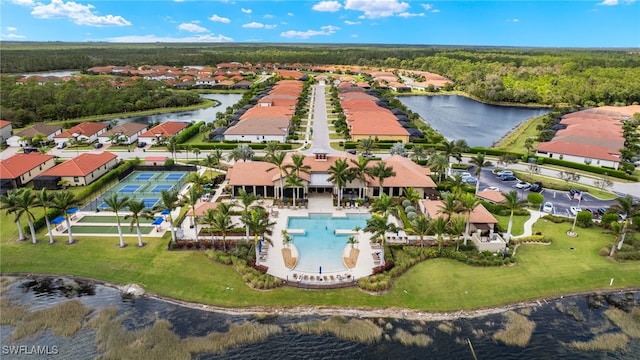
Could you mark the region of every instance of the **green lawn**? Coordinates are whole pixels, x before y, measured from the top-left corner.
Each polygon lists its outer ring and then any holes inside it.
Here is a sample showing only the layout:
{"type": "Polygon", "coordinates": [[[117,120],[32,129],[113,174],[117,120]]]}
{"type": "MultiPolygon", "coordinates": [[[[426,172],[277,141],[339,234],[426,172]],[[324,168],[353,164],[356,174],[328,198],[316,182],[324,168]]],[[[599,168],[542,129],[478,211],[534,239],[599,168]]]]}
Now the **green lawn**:
{"type": "MultiPolygon", "coordinates": [[[[116,217],[114,216],[87,215],[81,218],[78,222],[81,223],[95,223],[116,224],[116,217]]],[[[141,224],[149,224],[153,222],[153,219],[149,219],[141,218],[140,221],[141,224]]],[[[130,224],[130,221],[124,220],[122,215],[120,218],[122,224],[130,224]]]]}
{"type": "Polygon", "coordinates": [[[537,181],[541,182],[546,189],[554,189],[567,191],[571,188],[575,188],[587,192],[591,195],[599,199],[606,200],[614,200],[617,196],[610,192],[601,190],[593,186],[585,185],[582,183],[568,183],[561,179],[542,175],[533,175],[525,171],[514,171],[514,175],[520,179],[527,182],[533,183],[537,181]]]}
{"type": "MultiPolygon", "coordinates": [[[[73,235],[80,234],[118,234],[118,230],[116,225],[101,226],[97,225],[71,225],[73,235]]],[[[135,227],[132,229],[125,223],[121,222],[121,227],[123,235],[137,235],[137,231],[135,227]]],[[[151,233],[154,229],[154,227],[146,226],[141,226],[140,229],[142,234],[147,234],[151,233]]]]}
{"type": "MultiPolygon", "coordinates": [[[[531,217],[527,215],[528,216],[514,216],[513,219],[512,232],[512,236],[518,236],[524,234],[524,223],[531,217]]],[[[507,228],[508,228],[509,216],[503,216],[493,215],[498,221],[501,228],[506,232],[507,228]]]]}
{"type": "MultiPolygon", "coordinates": [[[[65,237],[60,237],[54,246],[47,245],[42,230],[39,244],[33,246],[28,242],[18,243],[2,234],[0,272],[5,273],[39,273],[73,275],[87,277],[118,284],[139,283],[149,292],[183,300],[230,307],[259,306],[291,306],[302,305],[364,307],[403,307],[435,311],[453,311],[499,305],[543,297],[600,289],[610,289],[609,280],[615,277],[614,288],[637,287],[640,283],[640,262],[616,263],[598,255],[598,250],[612,240],[610,235],[602,234],[600,229],[578,229],[579,238],[570,238],[565,235],[567,224],[557,225],[540,221],[533,229],[553,238],[553,245],[524,245],[519,247],[517,255],[519,262],[516,266],[493,268],[471,267],[456,261],[443,259],[426,261],[416,266],[398,279],[391,291],[382,295],[369,295],[355,288],[335,290],[308,291],[285,287],[270,291],[256,291],[249,288],[233,268],[208,261],[201,251],[166,251],[168,234],[162,239],[146,239],[148,245],[142,248],[131,246],[122,249],[115,246],[117,239],[76,236],[80,241],[74,245],[64,245],[65,237]]],[[[127,242],[132,244],[134,239],[129,238],[127,242]]]]}
{"type": "MultiPolygon", "coordinates": [[[[525,154],[527,150],[524,145],[527,138],[531,138],[536,139],[539,133],[540,132],[536,129],[537,125],[542,124],[543,116],[539,116],[530,119],[508,135],[496,148],[502,150],[525,154]]],[[[533,147],[537,146],[538,142],[534,141],[533,147]]]]}

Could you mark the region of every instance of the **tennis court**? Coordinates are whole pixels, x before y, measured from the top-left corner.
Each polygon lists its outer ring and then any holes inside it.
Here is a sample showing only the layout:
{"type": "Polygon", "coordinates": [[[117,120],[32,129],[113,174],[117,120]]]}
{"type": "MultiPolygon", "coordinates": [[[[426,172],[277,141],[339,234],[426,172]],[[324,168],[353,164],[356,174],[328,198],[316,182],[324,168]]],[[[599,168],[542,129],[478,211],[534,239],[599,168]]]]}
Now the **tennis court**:
{"type": "Polygon", "coordinates": [[[138,191],[141,187],[141,185],[127,184],[118,190],[118,193],[132,193],[138,191]]]}
{"type": "Polygon", "coordinates": [[[136,176],[134,180],[139,181],[146,181],[151,180],[154,176],[156,174],[152,173],[148,173],[148,172],[146,173],[141,173],[136,176]]]}
{"type": "MultiPolygon", "coordinates": [[[[116,225],[108,225],[104,226],[94,225],[72,225],[72,234],[118,234],[118,230],[116,225]]],[[[137,230],[135,226],[131,228],[125,225],[121,226],[123,235],[137,235],[137,230]]],[[[154,226],[140,226],[141,234],[150,234],[154,230],[154,226]]],[[[64,233],[69,232],[65,228],[64,233]]]]}
{"type": "Polygon", "coordinates": [[[149,192],[155,193],[159,193],[163,191],[168,191],[172,189],[173,187],[173,185],[167,184],[165,185],[157,185],[149,192]]]}
{"type": "Polygon", "coordinates": [[[178,173],[168,173],[164,179],[166,181],[177,181],[181,180],[184,176],[184,174],[178,173]]]}

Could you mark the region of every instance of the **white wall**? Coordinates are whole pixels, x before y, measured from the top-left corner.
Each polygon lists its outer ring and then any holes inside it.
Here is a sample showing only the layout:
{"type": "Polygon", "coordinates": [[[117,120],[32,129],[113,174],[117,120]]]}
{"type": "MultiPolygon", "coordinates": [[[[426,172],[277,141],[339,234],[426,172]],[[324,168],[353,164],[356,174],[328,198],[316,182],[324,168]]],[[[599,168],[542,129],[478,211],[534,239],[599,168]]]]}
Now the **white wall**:
{"type": "MultiPolygon", "coordinates": [[[[584,157],[577,156],[564,154],[552,153],[551,152],[545,153],[536,152],[536,156],[547,158],[551,158],[583,164],[587,164],[584,157]]],[[[605,167],[610,167],[616,169],[619,167],[619,162],[615,162],[607,160],[591,159],[590,165],[594,166],[605,167]]]]}
{"type": "Polygon", "coordinates": [[[247,141],[259,143],[265,141],[271,141],[286,142],[286,135],[224,135],[224,140],[235,141],[247,141]]]}

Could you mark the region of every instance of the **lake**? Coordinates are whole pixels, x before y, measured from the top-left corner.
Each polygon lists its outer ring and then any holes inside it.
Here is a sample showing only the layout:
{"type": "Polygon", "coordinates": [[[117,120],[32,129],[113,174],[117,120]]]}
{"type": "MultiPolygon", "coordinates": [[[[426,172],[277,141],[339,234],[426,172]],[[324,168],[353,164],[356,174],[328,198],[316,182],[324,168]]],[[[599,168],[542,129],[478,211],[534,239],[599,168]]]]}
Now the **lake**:
{"type": "Polygon", "coordinates": [[[465,139],[469,146],[489,147],[518,125],[530,118],[546,114],[551,109],[491,105],[478,102],[463,96],[453,95],[439,95],[437,96],[398,96],[399,101],[412,111],[420,115],[425,122],[449,140],[465,139]]]}
{"type": "Polygon", "coordinates": [[[0,339],[4,358],[38,358],[26,356],[6,356],[7,346],[28,346],[55,347],[56,354],[48,355],[46,359],[80,359],[95,358],[103,354],[98,344],[107,331],[119,334],[138,331],[129,335],[130,350],[134,350],[139,342],[144,342],[145,348],[150,349],[171,337],[163,336],[155,342],[151,335],[142,341],[140,331],[155,328],[154,334],[163,333],[158,322],[166,322],[174,342],[190,337],[201,339],[215,332],[224,335],[235,325],[250,324],[274,328],[278,331],[262,340],[230,346],[221,352],[197,352],[184,358],[211,359],[250,359],[258,357],[268,359],[378,359],[391,358],[414,359],[472,359],[468,338],[479,359],[640,359],[640,339],[628,339],[624,348],[610,351],[592,351],[578,350],[567,344],[572,341],[589,341],[598,335],[615,334],[623,336],[620,329],[603,314],[610,309],[629,312],[640,305],[640,292],[632,291],[570,296],[554,300],[540,300],[513,310],[534,324],[530,339],[525,346],[508,345],[494,339],[495,335],[506,327],[507,320],[502,312],[476,317],[453,317],[447,321],[411,320],[382,317],[343,317],[340,322],[367,321],[379,331],[377,339],[371,342],[344,340],[330,333],[318,334],[305,333],[294,326],[307,322],[327,320],[329,316],[285,309],[270,315],[201,310],[199,306],[189,307],[149,297],[134,298],[124,297],[119,290],[90,281],[56,277],[19,277],[12,282],[3,282],[2,296],[9,299],[15,305],[24,305],[29,312],[47,309],[59,304],[77,300],[90,309],[77,332],[69,336],[58,336],[49,331],[41,331],[18,340],[11,340],[15,327],[6,325],[0,326],[0,339]],[[98,330],[89,327],[87,322],[107,307],[117,310],[117,320],[98,330]],[[424,336],[432,341],[419,345],[404,344],[397,339],[399,333],[424,336]]]}

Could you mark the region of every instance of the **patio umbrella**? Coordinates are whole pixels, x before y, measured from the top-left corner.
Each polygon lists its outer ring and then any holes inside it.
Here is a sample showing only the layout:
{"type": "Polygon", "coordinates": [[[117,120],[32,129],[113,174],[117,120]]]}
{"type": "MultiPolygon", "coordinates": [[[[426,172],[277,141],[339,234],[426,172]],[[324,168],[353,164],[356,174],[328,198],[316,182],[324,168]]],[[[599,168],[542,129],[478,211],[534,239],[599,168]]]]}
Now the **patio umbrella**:
{"type": "Polygon", "coordinates": [[[58,225],[65,221],[65,217],[63,216],[59,216],[57,217],[51,221],[51,224],[56,226],[56,230],[58,230],[58,225]]]}
{"type": "Polygon", "coordinates": [[[163,222],[165,220],[161,217],[157,217],[152,223],[152,225],[156,226],[156,231],[159,231],[159,224],[160,226],[163,222]]]}
{"type": "Polygon", "coordinates": [[[71,208],[66,211],[67,214],[70,215],[72,220],[75,219],[74,216],[75,213],[79,210],[78,207],[73,207],[75,208],[71,208]]]}

